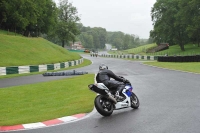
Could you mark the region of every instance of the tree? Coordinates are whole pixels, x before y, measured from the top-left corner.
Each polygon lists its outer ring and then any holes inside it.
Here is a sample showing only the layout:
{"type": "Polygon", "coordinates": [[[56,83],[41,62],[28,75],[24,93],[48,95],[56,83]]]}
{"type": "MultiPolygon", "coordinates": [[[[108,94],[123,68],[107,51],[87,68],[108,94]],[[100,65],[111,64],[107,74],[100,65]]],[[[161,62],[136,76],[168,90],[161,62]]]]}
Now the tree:
{"type": "Polygon", "coordinates": [[[151,11],[152,20],[154,23],[154,28],[150,33],[150,37],[154,39],[157,43],[163,42],[167,42],[171,44],[169,45],[175,44],[179,44],[180,47],[183,52],[185,50],[184,45],[190,42],[197,42],[199,47],[200,45],[200,22],[199,24],[200,18],[200,1],[198,0],[157,0],[157,1],[151,11]]]}
{"type": "Polygon", "coordinates": [[[97,43],[97,47],[95,48],[101,48],[101,49],[105,47],[106,42],[107,38],[107,34],[106,29],[99,27],[98,28],[96,27],[92,29],[97,33],[98,38],[97,43]]]}
{"type": "Polygon", "coordinates": [[[123,44],[123,50],[130,48],[129,47],[130,39],[130,35],[126,34],[125,35],[123,41],[124,46],[123,44]]]}
{"type": "Polygon", "coordinates": [[[108,39],[108,43],[114,45],[116,48],[121,50],[122,48],[123,50],[123,46],[124,34],[123,32],[108,32],[107,37],[108,35],[107,41],[108,39]],[[120,42],[117,42],[118,41],[120,42]]]}
{"type": "Polygon", "coordinates": [[[8,29],[13,31],[17,31],[21,33],[26,36],[28,36],[31,31],[34,31],[35,33],[40,30],[43,33],[47,33],[52,30],[57,18],[57,8],[55,4],[52,0],[8,0],[0,0],[0,27],[7,30],[8,29]]]}
{"type": "Polygon", "coordinates": [[[151,37],[158,43],[163,42],[171,42],[175,41],[175,43],[178,43],[182,51],[184,51],[184,44],[186,43],[187,35],[186,30],[186,26],[181,20],[181,14],[180,16],[179,11],[181,8],[179,5],[179,0],[158,0],[154,5],[154,6],[151,11],[152,21],[153,21],[154,29],[155,30],[151,31],[150,36],[151,37]]]}
{"type": "Polygon", "coordinates": [[[185,0],[180,0],[179,2],[179,6],[182,7],[180,11],[179,12],[180,16],[182,16],[181,19],[182,23],[183,21],[186,26],[187,24],[186,32],[187,30],[188,35],[193,42],[196,41],[198,45],[199,48],[200,44],[200,22],[199,24],[200,20],[200,1],[198,0],[189,0],[191,1],[185,0]]]}
{"type": "Polygon", "coordinates": [[[88,31],[88,34],[91,34],[93,38],[93,44],[95,49],[101,48],[100,47],[100,42],[97,30],[93,29],[90,31],[88,31]]]}
{"type": "Polygon", "coordinates": [[[93,41],[93,36],[88,34],[89,33],[83,32],[79,37],[82,43],[85,48],[90,48],[88,49],[94,48],[93,41]]]}
{"type": "Polygon", "coordinates": [[[51,0],[38,0],[37,4],[39,4],[36,6],[41,8],[36,8],[39,10],[40,9],[37,20],[37,23],[35,24],[37,29],[35,29],[39,31],[38,32],[49,34],[53,31],[55,26],[57,22],[58,10],[55,3],[51,0]]]}
{"type": "Polygon", "coordinates": [[[0,29],[3,22],[6,22],[7,18],[6,11],[6,1],[5,0],[1,0],[0,3],[0,29]]]}
{"type": "Polygon", "coordinates": [[[114,38],[113,43],[112,43],[118,50],[122,50],[123,48],[122,49],[123,45],[123,40],[120,38],[114,38]]]}
{"type": "Polygon", "coordinates": [[[35,2],[34,4],[32,0],[19,0],[5,1],[3,0],[1,4],[3,12],[2,11],[3,16],[2,21],[3,19],[3,24],[4,28],[11,29],[17,30],[15,29],[17,28],[21,30],[25,29],[31,22],[36,22],[37,20],[36,12],[37,14],[37,12],[35,8],[35,2]]]}
{"type": "Polygon", "coordinates": [[[65,43],[65,41],[75,41],[75,36],[79,34],[80,33],[78,28],[77,27],[76,23],[80,20],[79,16],[76,14],[78,13],[76,7],[72,6],[72,4],[67,1],[69,0],[64,0],[60,1],[59,5],[58,22],[56,29],[56,32],[59,38],[62,42],[62,47],[64,47],[65,43]]]}

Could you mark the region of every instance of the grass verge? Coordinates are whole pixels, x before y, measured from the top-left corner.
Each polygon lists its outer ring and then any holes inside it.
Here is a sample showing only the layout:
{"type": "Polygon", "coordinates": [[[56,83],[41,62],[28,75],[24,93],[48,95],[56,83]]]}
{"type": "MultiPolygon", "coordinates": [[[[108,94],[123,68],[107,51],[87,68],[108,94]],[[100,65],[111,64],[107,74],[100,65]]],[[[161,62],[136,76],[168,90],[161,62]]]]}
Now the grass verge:
{"type": "Polygon", "coordinates": [[[170,46],[169,49],[158,52],[152,53],[152,55],[163,55],[168,54],[168,56],[181,55],[181,56],[194,55],[199,55],[200,53],[200,47],[198,47],[197,43],[196,45],[194,44],[186,44],[184,45],[185,51],[181,51],[180,46],[178,45],[170,46]]]}
{"type": "Polygon", "coordinates": [[[179,63],[167,62],[144,62],[144,64],[151,65],[159,67],[166,68],[174,70],[179,70],[183,71],[196,73],[200,73],[200,63],[196,62],[179,63]]]}
{"type": "Polygon", "coordinates": [[[35,38],[16,36],[10,35],[0,34],[0,61],[1,59],[0,65],[1,67],[12,66],[36,65],[47,64],[52,64],[61,62],[65,62],[73,60],[76,60],[81,58],[79,54],[74,53],[67,50],[42,38],[35,38]]]}
{"type": "Polygon", "coordinates": [[[135,54],[146,55],[146,53],[145,53],[147,49],[152,48],[150,47],[154,47],[157,45],[155,44],[146,44],[148,45],[143,45],[135,48],[119,51],[120,50],[114,51],[109,51],[109,54],[116,54],[121,55],[122,53],[125,54],[135,54]]]}
{"type": "Polygon", "coordinates": [[[65,116],[67,116],[79,113],[84,113],[91,112],[94,106],[93,101],[96,95],[96,94],[92,92],[87,88],[88,84],[94,83],[94,74],[85,74],[87,75],[75,76],[75,77],[58,80],[53,81],[27,85],[4,88],[0,88],[0,126],[11,125],[30,123],[48,120],[65,116]]]}

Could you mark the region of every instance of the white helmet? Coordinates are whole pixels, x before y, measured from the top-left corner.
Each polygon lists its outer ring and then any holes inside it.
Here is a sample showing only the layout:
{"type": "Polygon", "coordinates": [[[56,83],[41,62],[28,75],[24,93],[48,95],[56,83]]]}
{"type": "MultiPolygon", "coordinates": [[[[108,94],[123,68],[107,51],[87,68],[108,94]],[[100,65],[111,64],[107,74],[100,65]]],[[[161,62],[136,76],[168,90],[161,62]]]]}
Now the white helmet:
{"type": "Polygon", "coordinates": [[[100,65],[99,66],[99,70],[108,69],[108,66],[104,65],[106,64],[102,64],[100,65]]]}

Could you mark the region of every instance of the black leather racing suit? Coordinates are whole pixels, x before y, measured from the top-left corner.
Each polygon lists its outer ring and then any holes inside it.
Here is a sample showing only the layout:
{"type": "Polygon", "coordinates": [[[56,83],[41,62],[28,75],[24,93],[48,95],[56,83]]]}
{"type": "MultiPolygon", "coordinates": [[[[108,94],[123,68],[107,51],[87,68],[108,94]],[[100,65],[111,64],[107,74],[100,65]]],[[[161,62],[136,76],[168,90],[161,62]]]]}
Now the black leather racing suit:
{"type": "Polygon", "coordinates": [[[109,88],[109,90],[115,90],[119,91],[120,95],[121,94],[123,89],[124,89],[125,85],[123,82],[123,79],[115,75],[112,71],[107,69],[102,69],[104,70],[100,70],[97,75],[96,78],[97,83],[104,83],[105,86],[109,88]],[[110,78],[116,79],[114,80],[110,80],[110,78]]]}

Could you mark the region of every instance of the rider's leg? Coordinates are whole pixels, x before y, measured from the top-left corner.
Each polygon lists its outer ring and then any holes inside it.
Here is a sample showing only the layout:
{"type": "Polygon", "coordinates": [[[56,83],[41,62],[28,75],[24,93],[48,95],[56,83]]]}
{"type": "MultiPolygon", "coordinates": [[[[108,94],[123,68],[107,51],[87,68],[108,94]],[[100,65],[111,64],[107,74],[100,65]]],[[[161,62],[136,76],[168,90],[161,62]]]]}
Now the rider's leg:
{"type": "Polygon", "coordinates": [[[125,87],[125,85],[124,84],[120,84],[117,88],[117,92],[118,92],[120,96],[124,96],[122,95],[122,91],[125,87]]]}
{"type": "Polygon", "coordinates": [[[115,96],[118,97],[121,95],[122,97],[123,95],[122,94],[122,90],[123,90],[125,86],[123,82],[121,82],[114,80],[110,80],[109,83],[109,87],[107,87],[111,90],[115,90],[116,91],[115,96]]]}

